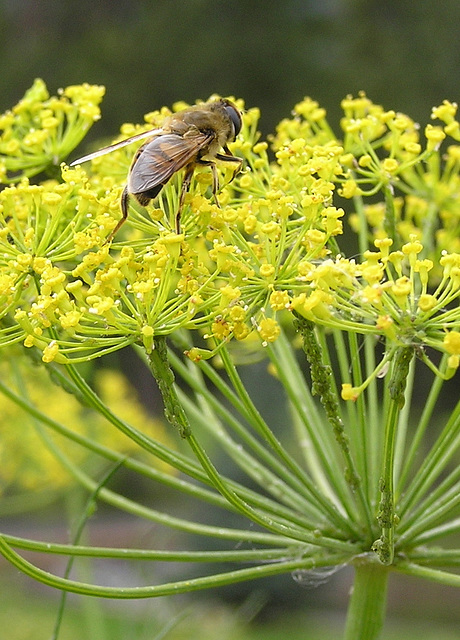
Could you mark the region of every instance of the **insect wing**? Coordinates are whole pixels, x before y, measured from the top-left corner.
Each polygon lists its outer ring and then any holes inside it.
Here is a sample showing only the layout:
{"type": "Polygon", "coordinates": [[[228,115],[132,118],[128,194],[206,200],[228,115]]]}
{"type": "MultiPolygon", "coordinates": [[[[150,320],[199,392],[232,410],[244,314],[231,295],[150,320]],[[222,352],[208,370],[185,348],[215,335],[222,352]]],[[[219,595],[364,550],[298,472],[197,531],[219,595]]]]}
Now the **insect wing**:
{"type": "Polygon", "coordinates": [[[194,160],[200,150],[210,143],[214,136],[210,134],[200,133],[192,136],[186,137],[175,134],[166,134],[158,136],[142,147],[134,159],[129,178],[129,192],[134,194],[148,191],[159,185],[164,184],[178,171],[194,160]]]}
{"type": "Polygon", "coordinates": [[[135,142],[146,138],[155,136],[160,134],[162,130],[158,128],[137,134],[126,139],[103,148],[91,153],[71,162],[69,166],[74,166],[93,159],[107,154],[135,142]]]}

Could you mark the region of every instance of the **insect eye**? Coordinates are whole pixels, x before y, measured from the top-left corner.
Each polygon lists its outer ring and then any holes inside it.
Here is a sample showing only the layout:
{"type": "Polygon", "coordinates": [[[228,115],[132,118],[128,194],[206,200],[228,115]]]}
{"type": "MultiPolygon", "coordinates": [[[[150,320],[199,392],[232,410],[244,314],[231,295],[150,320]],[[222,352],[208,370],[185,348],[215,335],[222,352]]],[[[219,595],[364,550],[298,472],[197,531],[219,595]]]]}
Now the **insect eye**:
{"type": "Polygon", "coordinates": [[[234,138],[238,135],[241,130],[242,124],[242,120],[240,112],[232,105],[225,106],[225,110],[227,114],[230,118],[233,124],[234,130],[234,138]]]}

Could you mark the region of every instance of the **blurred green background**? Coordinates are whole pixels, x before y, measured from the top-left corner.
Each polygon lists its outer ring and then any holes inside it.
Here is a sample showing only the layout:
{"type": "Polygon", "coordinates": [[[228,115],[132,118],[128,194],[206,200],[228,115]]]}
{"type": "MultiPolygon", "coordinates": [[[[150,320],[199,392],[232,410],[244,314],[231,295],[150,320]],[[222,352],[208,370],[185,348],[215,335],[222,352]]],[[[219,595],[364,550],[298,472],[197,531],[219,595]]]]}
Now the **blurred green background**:
{"type": "MultiPolygon", "coordinates": [[[[179,100],[193,102],[216,93],[244,98],[247,107],[258,106],[262,111],[261,128],[264,136],[271,132],[278,121],[289,114],[294,104],[308,94],[328,110],[330,122],[338,132],[341,98],[364,90],[373,101],[408,114],[423,125],[429,121],[431,108],[446,99],[456,101],[460,92],[460,1],[404,0],[231,0],[0,0],[0,112],[15,104],[37,76],[43,78],[52,94],[60,87],[86,82],[106,85],[107,91],[102,107],[103,118],[91,131],[89,140],[115,135],[123,121],[141,122],[144,113],[179,100]]],[[[242,586],[240,601],[236,594],[226,594],[241,607],[260,588],[265,595],[261,599],[278,611],[292,601],[297,606],[320,607],[317,618],[310,608],[294,620],[290,611],[291,629],[285,619],[278,628],[265,609],[265,618],[249,638],[289,637],[334,638],[335,611],[343,618],[350,579],[345,576],[315,590],[302,590],[288,575],[273,586],[242,586]],[[278,635],[269,635],[272,627],[278,635]]],[[[424,638],[455,638],[455,632],[439,626],[440,620],[455,617],[454,591],[422,583],[420,594],[415,595],[417,582],[395,577],[390,606],[390,621],[383,639],[413,638],[423,629],[424,638]],[[398,627],[398,620],[406,615],[409,627],[398,627]],[[430,603],[421,610],[420,601],[430,603]],[[435,629],[430,637],[429,624],[435,629]]],[[[200,618],[196,610],[191,618],[202,631],[189,631],[186,637],[246,639],[241,625],[252,615],[218,610],[214,604],[200,618]],[[203,619],[216,625],[204,634],[203,619]]],[[[30,598],[30,587],[2,564],[2,577],[16,580],[10,599],[0,599],[0,622],[23,619],[23,597],[30,598]]],[[[31,626],[38,622],[39,630],[21,629],[17,623],[9,638],[47,638],[50,627],[40,604],[29,607],[31,626]]],[[[134,604],[122,610],[147,623],[160,604],[135,608],[134,604]]],[[[147,628],[132,635],[111,633],[110,638],[154,638],[147,628]]],[[[77,606],[75,637],[71,619],[62,638],[80,637],[77,606]]],[[[174,617],[167,604],[161,600],[163,611],[174,617]]],[[[214,601],[206,593],[201,595],[201,602],[214,601]]],[[[113,623],[121,633],[120,621],[113,623]]]]}
{"type": "Polygon", "coordinates": [[[305,94],[315,98],[328,110],[333,121],[338,121],[340,100],[348,94],[364,90],[375,101],[425,122],[429,117],[431,107],[445,99],[457,99],[460,75],[458,29],[460,21],[460,3],[456,0],[445,0],[434,5],[431,0],[400,0],[396,1],[368,0],[144,0],[0,0],[1,40],[0,109],[9,108],[37,76],[43,77],[52,92],[59,87],[84,81],[107,85],[107,95],[103,105],[103,119],[96,132],[115,132],[123,121],[139,121],[144,113],[177,100],[205,99],[214,92],[243,97],[248,106],[259,106],[262,111],[262,128],[266,134],[305,94]]]}

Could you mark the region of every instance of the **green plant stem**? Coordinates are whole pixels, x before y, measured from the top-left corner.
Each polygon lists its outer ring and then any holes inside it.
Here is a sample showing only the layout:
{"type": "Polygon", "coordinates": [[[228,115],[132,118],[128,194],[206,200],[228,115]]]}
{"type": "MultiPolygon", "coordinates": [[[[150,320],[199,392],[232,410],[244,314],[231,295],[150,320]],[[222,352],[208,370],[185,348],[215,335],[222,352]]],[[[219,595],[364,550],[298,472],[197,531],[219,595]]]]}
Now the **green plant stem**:
{"type": "Polygon", "coordinates": [[[304,473],[301,479],[296,477],[269,451],[251,434],[241,421],[219,401],[207,386],[206,382],[200,374],[204,372],[209,380],[229,401],[237,409],[236,414],[241,414],[239,400],[217,375],[208,375],[216,372],[205,362],[201,362],[197,365],[186,367],[182,360],[169,353],[171,365],[181,378],[189,384],[195,392],[195,399],[191,401],[179,391],[179,396],[190,417],[200,417],[205,429],[212,432],[214,438],[218,439],[224,448],[237,458],[239,466],[244,467],[244,458],[248,456],[241,448],[241,444],[233,441],[225,428],[217,421],[218,417],[233,431],[237,434],[253,453],[246,466],[246,473],[250,467],[252,477],[265,486],[269,483],[272,491],[276,485],[281,492],[277,499],[289,499],[291,505],[313,516],[312,511],[316,511],[316,517],[328,510],[312,482],[306,487],[308,480],[304,473]],[[206,411],[206,420],[203,420],[203,411],[206,411]],[[269,479],[270,475],[275,481],[275,485],[269,479]],[[275,473],[275,477],[269,470],[269,466],[275,473]]]}
{"type": "Polygon", "coordinates": [[[341,565],[350,559],[344,554],[327,555],[324,560],[309,557],[298,560],[289,560],[285,562],[264,564],[259,566],[234,570],[203,577],[187,579],[153,586],[133,587],[116,587],[92,585],[56,576],[35,566],[23,558],[13,550],[4,537],[0,533],[0,553],[20,571],[38,581],[51,587],[89,596],[120,599],[135,599],[155,597],[185,593],[202,589],[218,587],[242,581],[287,573],[297,570],[309,570],[324,566],[341,565]]]}
{"type": "Polygon", "coordinates": [[[344,640],[377,640],[381,632],[385,617],[387,598],[388,577],[390,572],[388,568],[378,562],[368,562],[369,556],[366,556],[366,561],[359,559],[355,565],[355,575],[352,594],[350,600],[348,611],[344,640]]]}
{"type": "MultiPolygon", "coordinates": [[[[70,440],[108,460],[122,464],[127,468],[179,491],[186,493],[188,497],[199,498],[222,508],[229,508],[228,503],[219,495],[195,483],[187,482],[183,477],[179,478],[170,473],[163,472],[138,460],[123,455],[70,429],[47,416],[26,400],[4,385],[0,379],[0,392],[21,408],[32,417],[42,424],[70,440]]],[[[55,493],[47,491],[43,494],[34,493],[32,504],[30,494],[16,495],[12,498],[2,497],[2,507],[0,511],[0,515],[15,513],[15,505],[19,514],[25,509],[40,508],[55,499],[55,493]]],[[[204,483],[207,479],[200,468],[199,474],[192,476],[197,480],[204,483]]],[[[172,456],[167,463],[174,466],[172,456]]]]}
{"type": "MultiPolygon", "coordinates": [[[[155,357],[152,366],[152,372],[155,377],[162,376],[162,380],[157,380],[163,399],[165,407],[165,415],[169,422],[178,428],[180,433],[186,438],[191,448],[214,487],[232,505],[244,516],[271,532],[285,536],[289,539],[317,545],[319,541],[315,534],[298,527],[291,522],[286,524],[284,520],[265,513],[249,504],[216,469],[206,452],[192,432],[189,421],[181,404],[174,383],[174,375],[169,364],[165,336],[158,336],[154,338],[155,357]]],[[[342,551],[350,550],[350,543],[330,538],[323,537],[323,541],[327,540],[329,548],[342,551]]]]}
{"type": "Polygon", "coordinates": [[[296,354],[285,332],[281,332],[279,338],[275,343],[267,345],[267,353],[291,405],[291,411],[298,424],[295,435],[302,446],[302,451],[307,467],[312,475],[316,485],[321,488],[323,494],[331,497],[336,505],[342,504],[350,514],[354,512],[354,505],[349,487],[341,474],[335,473],[341,462],[340,453],[329,430],[323,428],[323,418],[311,394],[303,373],[296,358],[296,354]]]}
{"type": "Polygon", "coordinates": [[[413,396],[416,362],[413,357],[408,368],[404,395],[409,401],[405,402],[398,418],[398,425],[395,443],[394,465],[394,477],[398,484],[395,484],[395,502],[399,501],[400,494],[398,493],[399,479],[402,468],[405,462],[405,452],[407,448],[408,433],[411,410],[411,404],[410,400],[413,396]]]}
{"type": "MultiPolygon", "coordinates": [[[[122,465],[122,460],[112,467],[101,481],[95,490],[89,497],[85,505],[76,527],[73,537],[72,544],[77,545],[80,541],[83,535],[84,530],[89,520],[95,511],[97,504],[97,497],[100,490],[109,480],[122,465]]],[[[97,627],[97,637],[102,639],[106,637],[104,626],[101,619],[100,610],[97,604],[86,601],[84,605],[93,626],[93,629],[97,627]]],[[[67,593],[64,589],[61,593],[60,602],[52,635],[50,640],[58,640],[63,619],[67,598],[67,593]]],[[[64,574],[64,578],[69,578],[76,556],[69,556],[64,574]]],[[[68,503],[71,509],[70,517],[74,515],[75,503],[74,494],[69,495],[68,503]]]]}
{"type": "Polygon", "coordinates": [[[51,543],[2,534],[2,539],[13,548],[48,554],[64,555],[72,557],[101,558],[115,558],[127,560],[196,563],[206,562],[211,563],[236,562],[261,562],[285,561],[300,556],[305,547],[290,548],[288,552],[286,548],[242,550],[244,549],[189,551],[156,550],[133,548],[121,548],[90,546],[75,544],[51,543]]]}
{"type": "MultiPolygon", "coordinates": [[[[356,461],[357,471],[363,485],[363,490],[367,497],[369,493],[369,485],[375,479],[370,475],[368,467],[369,449],[369,433],[374,430],[368,426],[376,423],[368,423],[366,419],[365,394],[360,394],[355,403],[347,402],[346,407],[348,414],[348,422],[350,438],[350,447],[354,454],[356,461]]],[[[352,384],[358,388],[363,382],[362,369],[360,361],[360,346],[357,334],[352,332],[348,334],[335,330],[334,337],[338,360],[342,373],[342,380],[347,380],[351,370],[353,377],[352,384]],[[350,356],[347,357],[344,341],[346,334],[350,356]]],[[[340,398],[340,393],[336,390],[336,396],[340,398]]]]}
{"type": "Polygon", "coordinates": [[[324,364],[320,347],[315,332],[314,324],[298,316],[294,324],[303,338],[303,348],[311,369],[312,385],[312,393],[318,395],[325,411],[328,420],[332,428],[337,442],[341,450],[346,465],[345,476],[350,487],[357,497],[357,507],[360,511],[361,521],[365,524],[367,531],[371,531],[373,520],[366,497],[364,493],[362,480],[357,470],[355,461],[350,450],[349,441],[341,415],[336,392],[334,394],[331,367],[324,364]]]}
{"type": "Polygon", "coordinates": [[[239,398],[241,399],[246,410],[251,424],[257,424],[261,433],[272,449],[284,463],[286,467],[300,479],[305,484],[306,488],[311,490],[313,495],[314,499],[320,503],[320,507],[328,514],[332,522],[351,533],[349,524],[345,518],[341,517],[328,500],[319,492],[315,492],[314,487],[306,476],[304,471],[294,460],[291,454],[285,451],[277,439],[262,419],[252,402],[247,391],[244,386],[228,353],[226,350],[222,350],[221,354],[227,374],[231,380],[239,398]]]}
{"type": "MultiPolygon", "coordinates": [[[[410,509],[414,514],[414,506],[423,496],[430,486],[440,475],[445,469],[447,464],[458,449],[460,442],[460,402],[458,402],[439,436],[434,443],[430,451],[419,468],[417,475],[410,483],[401,501],[400,512],[405,515],[410,509]]],[[[405,526],[411,523],[411,519],[405,518],[405,526]]]]}
{"type": "MultiPolygon", "coordinates": [[[[407,483],[413,468],[417,455],[421,448],[423,440],[432,417],[444,382],[441,377],[434,377],[432,385],[429,393],[424,404],[422,415],[418,423],[417,429],[412,439],[410,447],[405,456],[404,461],[399,480],[399,485],[398,494],[401,494],[407,483]]],[[[406,500],[404,496],[403,500],[406,500]]]]}
{"type": "Polygon", "coordinates": [[[421,566],[411,562],[403,562],[398,565],[398,571],[414,576],[432,580],[443,585],[455,587],[460,587],[460,575],[450,573],[440,570],[421,566]]]}
{"type": "Polygon", "coordinates": [[[403,347],[398,349],[394,357],[392,373],[388,386],[390,400],[386,420],[382,476],[380,480],[380,489],[381,495],[377,519],[381,529],[381,536],[373,545],[373,549],[377,554],[381,562],[386,565],[393,564],[394,555],[395,503],[394,487],[395,483],[395,447],[399,414],[405,405],[405,396],[406,384],[410,369],[410,365],[414,354],[413,347],[403,347]]]}
{"type": "Polygon", "coordinates": [[[149,355],[149,359],[152,373],[156,380],[165,405],[165,416],[169,423],[178,428],[180,433],[183,438],[188,438],[191,434],[190,427],[186,416],[176,394],[171,392],[174,382],[174,375],[168,361],[166,338],[163,336],[159,336],[154,339],[154,348],[149,355]]]}
{"type": "Polygon", "coordinates": [[[380,492],[381,494],[377,519],[381,529],[381,537],[373,543],[373,548],[383,564],[388,565],[393,562],[394,554],[394,527],[395,523],[394,498],[394,448],[398,411],[396,404],[392,402],[387,418],[385,433],[384,458],[382,476],[380,480],[380,492]]]}
{"type": "Polygon", "coordinates": [[[383,186],[382,190],[385,197],[385,205],[386,209],[384,223],[384,227],[388,237],[393,238],[393,247],[398,248],[399,240],[399,236],[396,230],[396,225],[395,200],[392,186],[387,184],[383,186]]]}

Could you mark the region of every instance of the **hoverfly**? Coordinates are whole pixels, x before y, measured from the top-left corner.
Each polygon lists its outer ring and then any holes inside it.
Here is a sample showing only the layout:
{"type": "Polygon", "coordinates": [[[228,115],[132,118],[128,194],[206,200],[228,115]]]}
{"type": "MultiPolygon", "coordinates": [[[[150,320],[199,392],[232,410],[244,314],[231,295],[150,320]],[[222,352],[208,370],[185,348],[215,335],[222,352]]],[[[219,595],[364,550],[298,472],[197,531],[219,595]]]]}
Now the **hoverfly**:
{"type": "Polygon", "coordinates": [[[232,181],[242,167],[242,159],[232,155],[226,144],[235,140],[242,127],[242,115],[233,103],[224,98],[189,107],[166,118],[161,127],[137,134],[129,138],[84,156],[72,162],[70,167],[106,154],[139,140],[151,138],[138,149],[131,164],[126,185],[121,195],[121,205],[122,217],[108,237],[106,243],[112,239],[126,220],[128,213],[129,199],[131,195],[144,207],[159,194],[161,190],[177,171],[185,168],[175,220],[175,231],[180,234],[180,218],[185,196],[188,191],[194,171],[197,166],[210,166],[213,175],[212,190],[215,201],[219,207],[217,193],[219,186],[215,160],[238,164],[231,179],[232,181]],[[225,153],[219,153],[221,148],[225,153]]]}

